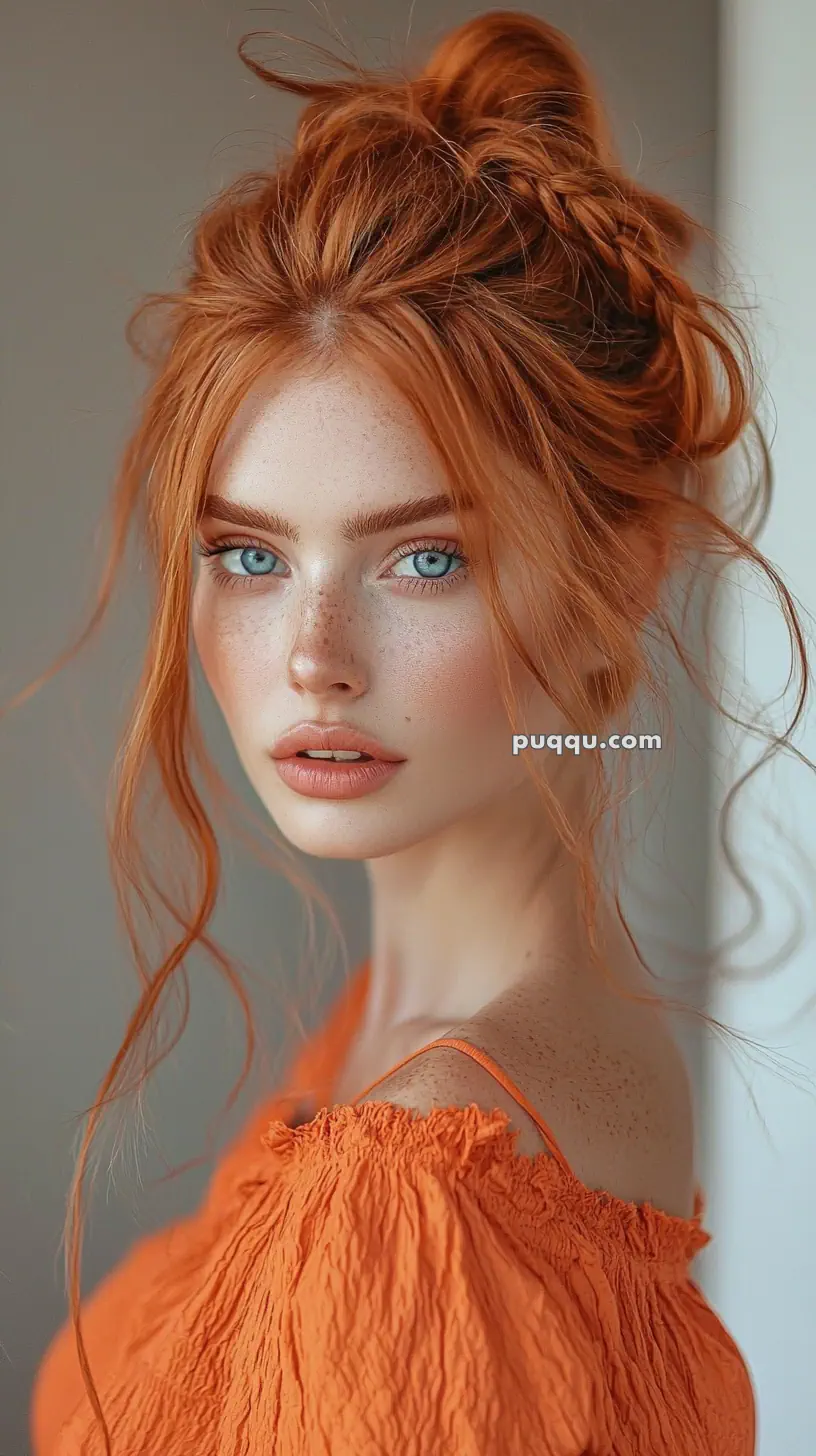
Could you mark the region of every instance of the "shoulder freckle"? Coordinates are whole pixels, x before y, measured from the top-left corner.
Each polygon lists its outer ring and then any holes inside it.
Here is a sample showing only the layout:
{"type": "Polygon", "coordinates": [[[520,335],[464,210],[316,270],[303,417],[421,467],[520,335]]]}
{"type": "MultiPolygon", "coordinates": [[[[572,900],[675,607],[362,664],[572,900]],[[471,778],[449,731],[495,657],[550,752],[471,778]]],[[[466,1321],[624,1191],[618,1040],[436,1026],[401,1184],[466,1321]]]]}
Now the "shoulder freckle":
{"type": "Polygon", "coordinates": [[[665,1071],[621,1052],[604,1058],[600,1097],[596,1091],[585,1106],[576,1105],[577,1120],[565,1150],[578,1176],[592,1187],[603,1188],[627,1202],[649,1203],[682,1217],[690,1215],[693,1206],[694,1156],[693,1106],[687,1076],[677,1070],[665,1071]]]}
{"type": "Polygon", "coordinates": [[[446,1046],[428,1051],[381,1083],[362,1102],[388,1102],[413,1110],[420,1116],[426,1116],[434,1108],[465,1108],[474,1104],[487,1114],[499,1109],[509,1117],[508,1131],[520,1133],[514,1148],[517,1155],[534,1156],[548,1150],[535,1124],[516,1101],[487,1070],[462,1053],[446,1046]]]}
{"type": "Polygon", "coordinates": [[[663,1033],[649,1041],[641,1035],[609,1045],[601,1030],[576,1020],[546,1027],[515,1015],[510,1023],[505,1017],[480,1027],[476,1039],[488,1048],[549,1127],[563,1155],[580,1182],[629,1202],[649,1202],[684,1217],[692,1211],[694,1182],[694,1117],[690,1078],[678,1046],[663,1033]]]}

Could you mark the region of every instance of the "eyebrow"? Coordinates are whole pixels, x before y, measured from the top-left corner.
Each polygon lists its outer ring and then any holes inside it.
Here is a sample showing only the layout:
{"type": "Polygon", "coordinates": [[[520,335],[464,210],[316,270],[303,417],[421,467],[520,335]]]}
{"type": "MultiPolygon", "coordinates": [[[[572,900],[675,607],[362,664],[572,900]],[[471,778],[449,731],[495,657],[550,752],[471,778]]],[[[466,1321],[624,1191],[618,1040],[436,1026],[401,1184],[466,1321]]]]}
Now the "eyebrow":
{"type": "MultiPolygon", "coordinates": [[[[377,510],[359,512],[341,521],[341,534],[344,540],[354,542],[397,528],[412,525],[454,512],[454,502],[448,494],[417,498],[377,510]]],[[[211,493],[206,496],[200,519],[219,519],[234,525],[262,531],[297,544],[301,538],[297,527],[278,514],[211,493]]]]}

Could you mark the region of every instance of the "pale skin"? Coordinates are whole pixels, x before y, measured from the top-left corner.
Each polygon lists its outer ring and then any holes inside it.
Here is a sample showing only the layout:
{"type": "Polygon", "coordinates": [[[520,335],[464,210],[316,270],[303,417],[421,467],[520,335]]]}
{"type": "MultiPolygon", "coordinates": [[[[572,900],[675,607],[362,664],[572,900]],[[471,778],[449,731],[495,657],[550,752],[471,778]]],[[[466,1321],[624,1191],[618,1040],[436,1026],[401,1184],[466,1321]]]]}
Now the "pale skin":
{"type": "MultiPolygon", "coordinates": [[[[461,552],[459,525],[448,504],[442,466],[404,400],[381,375],[344,364],[321,373],[260,381],[238,411],[215,457],[208,492],[276,516],[274,531],[231,524],[221,504],[200,526],[204,546],[226,545],[224,554],[199,561],[193,592],[193,632],[197,652],[246,774],[282,835],[307,854],[364,861],[370,883],[372,911],[371,982],[363,1023],[334,1089],[334,1103],[349,1102],[403,1058],[443,1034],[473,1040],[497,1059],[552,1128],[575,1173],[590,1186],[687,1218],[693,1207],[692,1114],[684,1065],[661,1012],[622,998],[591,965],[578,909],[576,870],[564,854],[521,759],[511,753],[512,733],[568,731],[554,705],[518,665],[523,721],[509,725],[501,697],[484,601],[461,552]],[[398,774],[375,792],[349,801],[305,798],[282,782],[268,753],[283,730],[306,720],[349,722],[406,758],[398,774]],[[435,502],[428,518],[368,535],[346,530],[349,519],[418,500],[435,502]]],[[[452,1049],[434,1049],[380,1083],[367,1100],[397,1102],[425,1114],[433,1105],[499,1107],[508,1114],[522,1155],[547,1151],[534,1123],[482,1068],[452,1049]]],[[[647,984],[612,910],[604,905],[601,922],[611,971],[618,983],[641,991],[647,984]]],[[[565,804],[577,812],[588,782],[587,757],[553,757],[546,771],[565,804]]],[[[504,582],[513,601],[511,562],[504,582]]]]}

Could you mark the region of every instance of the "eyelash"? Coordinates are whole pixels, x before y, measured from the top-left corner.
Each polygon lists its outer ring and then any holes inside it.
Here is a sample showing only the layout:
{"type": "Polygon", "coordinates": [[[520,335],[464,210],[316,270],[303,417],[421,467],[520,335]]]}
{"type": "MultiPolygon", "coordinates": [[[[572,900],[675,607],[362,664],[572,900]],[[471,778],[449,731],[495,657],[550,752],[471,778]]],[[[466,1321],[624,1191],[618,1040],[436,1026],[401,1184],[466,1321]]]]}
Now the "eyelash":
{"type": "MultiPolygon", "coordinates": [[[[411,592],[441,591],[459,583],[468,575],[469,562],[462,552],[456,549],[457,543],[438,539],[424,539],[407,543],[400,548],[400,554],[394,557],[388,565],[392,567],[412,555],[434,551],[456,558],[463,563],[463,569],[441,578],[395,578],[408,585],[411,592]]],[[[248,539],[222,539],[209,546],[197,541],[195,548],[196,553],[207,560],[207,569],[217,585],[222,588],[246,587],[253,588],[253,583],[265,578],[249,575],[242,577],[216,566],[216,560],[230,550],[256,549],[282,562],[283,558],[259,541],[248,539]]]]}

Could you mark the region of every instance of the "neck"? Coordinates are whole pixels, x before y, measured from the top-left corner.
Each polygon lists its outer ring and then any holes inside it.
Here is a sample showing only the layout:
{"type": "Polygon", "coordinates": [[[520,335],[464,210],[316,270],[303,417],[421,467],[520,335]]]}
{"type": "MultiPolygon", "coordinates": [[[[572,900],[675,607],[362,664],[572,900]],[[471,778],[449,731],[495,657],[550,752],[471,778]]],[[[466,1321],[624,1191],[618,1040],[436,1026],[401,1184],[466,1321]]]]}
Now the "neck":
{"type": "Polygon", "coordinates": [[[372,898],[372,937],[371,968],[363,1037],[379,1038],[404,1029],[445,1027],[467,1021],[512,986],[539,979],[552,988],[583,973],[588,961],[586,931],[580,914],[578,868],[548,826],[542,804],[531,784],[432,839],[395,855],[367,862],[372,898]]]}

